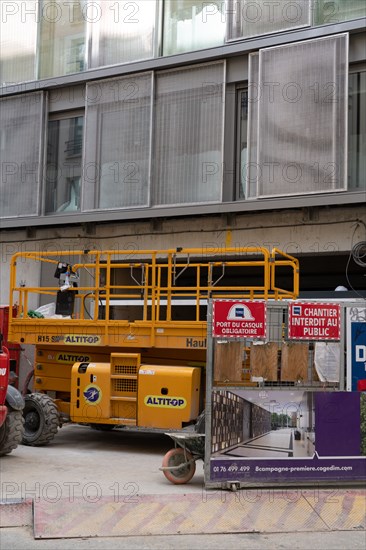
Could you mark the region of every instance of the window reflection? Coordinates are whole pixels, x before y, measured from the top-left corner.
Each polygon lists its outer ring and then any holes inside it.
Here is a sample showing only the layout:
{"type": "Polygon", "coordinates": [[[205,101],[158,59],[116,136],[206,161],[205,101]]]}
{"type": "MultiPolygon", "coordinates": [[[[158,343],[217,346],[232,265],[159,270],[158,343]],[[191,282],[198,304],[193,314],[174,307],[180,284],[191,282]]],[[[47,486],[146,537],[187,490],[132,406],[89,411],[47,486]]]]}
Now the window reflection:
{"type": "Polygon", "coordinates": [[[2,3],[4,10],[1,10],[0,27],[1,44],[0,51],[0,85],[6,85],[33,80],[35,79],[36,43],[37,33],[38,4],[37,0],[24,0],[19,6],[14,2],[2,3]]]}
{"type": "Polygon", "coordinates": [[[58,212],[71,212],[80,210],[80,189],[82,158],[83,130],[84,116],[79,116],[61,120],[49,120],[48,129],[46,182],[45,213],[50,214],[58,212]]]}
{"type": "Polygon", "coordinates": [[[225,33],[225,3],[221,0],[217,0],[202,2],[202,0],[166,0],[164,4],[164,22],[163,43],[164,55],[168,55],[217,46],[224,43],[225,33]]]}
{"type": "Polygon", "coordinates": [[[226,12],[228,23],[227,35],[229,40],[234,40],[284,31],[288,29],[292,29],[304,27],[311,25],[311,13],[309,0],[292,0],[294,1],[282,0],[271,1],[265,0],[227,0],[227,8],[226,12]]]}
{"type": "Polygon", "coordinates": [[[92,48],[91,53],[91,66],[95,67],[115,64],[150,58],[154,55],[156,0],[112,0],[101,0],[99,13],[100,17],[96,24],[91,25],[92,48]]]}
{"type": "Polygon", "coordinates": [[[44,78],[63,75],[80,72],[86,70],[85,59],[86,29],[86,18],[83,13],[83,0],[75,0],[72,4],[59,0],[51,2],[42,3],[42,16],[40,19],[40,38],[39,61],[39,78],[44,78]]]}
{"type": "Polygon", "coordinates": [[[315,24],[331,24],[354,19],[366,16],[366,4],[365,0],[318,0],[315,4],[316,11],[315,12],[315,24]]]}
{"type": "Polygon", "coordinates": [[[247,155],[247,135],[248,113],[248,89],[244,90],[239,90],[238,97],[238,112],[240,113],[240,117],[238,127],[238,147],[239,163],[238,163],[240,171],[239,180],[239,199],[245,198],[246,175],[247,155]]]}
{"type": "Polygon", "coordinates": [[[349,125],[348,164],[348,185],[350,189],[365,188],[366,184],[366,71],[349,74],[349,125]]]}

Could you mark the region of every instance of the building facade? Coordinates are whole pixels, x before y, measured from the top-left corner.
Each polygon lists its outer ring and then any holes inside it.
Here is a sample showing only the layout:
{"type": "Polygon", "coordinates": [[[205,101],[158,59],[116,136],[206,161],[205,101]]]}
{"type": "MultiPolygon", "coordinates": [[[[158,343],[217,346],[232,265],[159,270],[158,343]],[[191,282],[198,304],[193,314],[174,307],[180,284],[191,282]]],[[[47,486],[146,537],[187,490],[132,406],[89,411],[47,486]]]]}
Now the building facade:
{"type": "Polygon", "coordinates": [[[366,193],[366,7],[365,0],[5,0],[1,1],[1,100],[0,150],[1,156],[0,207],[1,225],[1,303],[8,303],[8,266],[11,255],[20,250],[148,249],[197,247],[214,254],[218,247],[275,246],[300,258],[302,291],[330,291],[339,285],[360,293],[365,287],[366,193]]]}

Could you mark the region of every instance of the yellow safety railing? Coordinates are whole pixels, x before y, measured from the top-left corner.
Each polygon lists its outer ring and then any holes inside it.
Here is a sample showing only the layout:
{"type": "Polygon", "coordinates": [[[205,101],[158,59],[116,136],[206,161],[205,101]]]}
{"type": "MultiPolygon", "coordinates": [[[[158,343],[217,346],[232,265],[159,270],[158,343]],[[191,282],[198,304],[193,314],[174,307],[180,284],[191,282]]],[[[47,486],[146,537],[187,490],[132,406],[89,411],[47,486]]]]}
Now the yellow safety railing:
{"type": "Polygon", "coordinates": [[[299,291],[299,267],[297,259],[277,249],[270,250],[260,247],[209,249],[194,248],[149,251],[145,250],[88,250],[48,252],[19,252],[12,257],[10,269],[10,305],[17,305],[17,316],[13,316],[10,307],[9,337],[24,342],[36,342],[39,335],[46,332],[54,337],[75,329],[89,333],[97,329],[105,344],[109,344],[111,334],[120,343],[119,334],[127,333],[136,335],[139,330],[149,335],[149,345],[153,345],[160,329],[201,326],[206,320],[206,308],[208,300],[213,298],[230,299],[296,299],[299,291]],[[37,309],[43,304],[56,304],[66,293],[73,304],[68,315],[60,315],[51,309],[51,316],[38,317],[37,309]],[[59,265],[68,265],[66,282],[65,275],[55,279],[54,274],[59,265]]]}

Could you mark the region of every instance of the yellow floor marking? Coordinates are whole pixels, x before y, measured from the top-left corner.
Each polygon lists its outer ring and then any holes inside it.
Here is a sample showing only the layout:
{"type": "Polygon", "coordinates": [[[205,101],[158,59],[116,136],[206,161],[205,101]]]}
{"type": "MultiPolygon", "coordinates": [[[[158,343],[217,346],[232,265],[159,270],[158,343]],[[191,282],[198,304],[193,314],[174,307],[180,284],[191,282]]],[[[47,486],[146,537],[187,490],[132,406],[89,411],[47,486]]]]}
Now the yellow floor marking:
{"type": "Polygon", "coordinates": [[[208,495],[203,494],[159,495],[142,495],[134,502],[116,502],[105,499],[93,504],[79,499],[72,503],[66,500],[55,503],[34,503],[35,538],[56,537],[163,534],[178,533],[187,534],[191,533],[270,532],[320,531],[342,529],[350,530],[366,528],[366,492],[359,490],[322,490],[315,494],[310,490],[303,493],[289,490],[285,492],[255,493],[249,491],[225,492],[208,495]]]}
{"type": "Polygon", "coordinates": [[[145,503],[141,502],[134,505],[128,512],[123,514],[120,520],[116,523],[112,529],[113,534],[122,532],[134,533],[136,530],[138,533],[143,524],[146,528],[146,521],[148,517],[152,514],[158,513],[161,508],[161,504],[158,502],[147,502],[145,503]]]}

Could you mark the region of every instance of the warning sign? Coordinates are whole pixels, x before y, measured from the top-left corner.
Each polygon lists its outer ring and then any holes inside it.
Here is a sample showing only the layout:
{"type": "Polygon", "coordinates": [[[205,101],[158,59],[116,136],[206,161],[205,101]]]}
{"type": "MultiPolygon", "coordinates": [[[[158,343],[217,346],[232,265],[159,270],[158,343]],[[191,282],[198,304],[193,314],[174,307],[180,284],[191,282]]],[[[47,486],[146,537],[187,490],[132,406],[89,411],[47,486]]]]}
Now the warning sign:
{"type": "Polygon", "coordinates": [[[328,340],[340,340],[340,305],[332,303],[314,303],[294,302],[289,305],[288,334],[288,339],[311,340],[325,341],[328,340]]]}
{"type": "Polygon", "coordinates": [[[213,305],[213,337],[236,338],[261,339],[266,337],[266,304],[262,301],[243,301],[221,300],[214,300],[213,305]]]}

